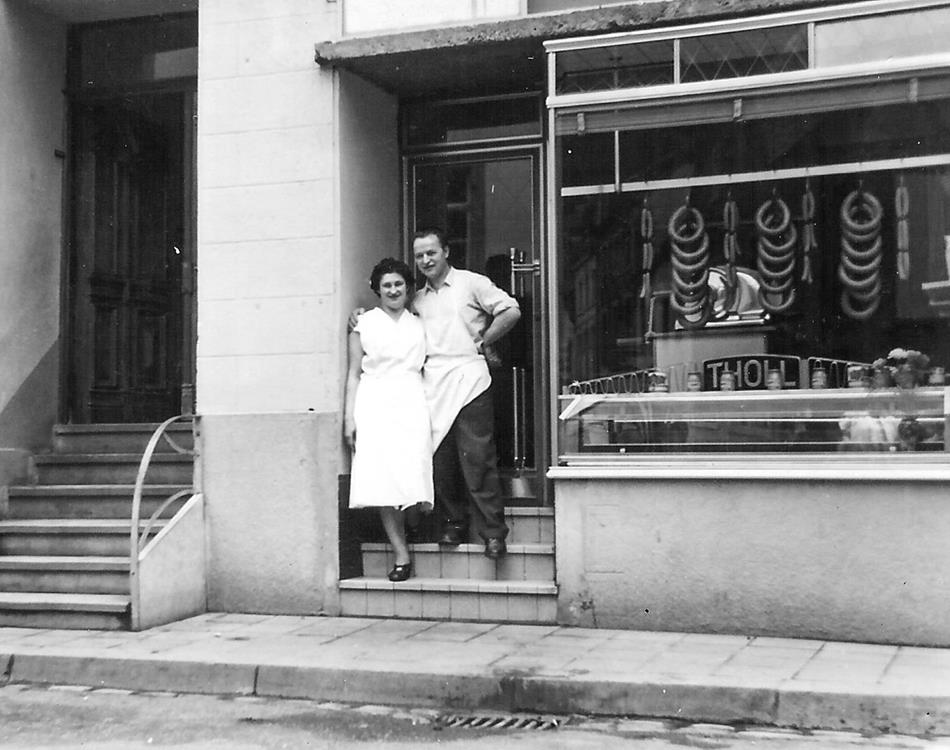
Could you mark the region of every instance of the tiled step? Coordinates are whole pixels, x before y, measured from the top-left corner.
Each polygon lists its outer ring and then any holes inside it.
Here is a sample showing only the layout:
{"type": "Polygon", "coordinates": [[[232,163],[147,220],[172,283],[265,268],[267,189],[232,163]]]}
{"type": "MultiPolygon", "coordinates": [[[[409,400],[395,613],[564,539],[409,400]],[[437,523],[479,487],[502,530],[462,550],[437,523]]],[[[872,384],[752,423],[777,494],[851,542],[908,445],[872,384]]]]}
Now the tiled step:
{"type": "Polygon", "coordinates": [[[129,594],[129,566],[128,557],[76,556],[0,556],[0,592],[80,593],[87,594],[129,594]]]}
{"type": "Polygon", "coordinates": [[[128,629],[129,596],[102,594],[63,594],[35,592],[0,592],[0,626],[67,629],[88,629],[109,630],[128,629]]]}
{"type": "MultiPolygon", "coordinates": [[[[553,581],[555,576],[554,565],[554,550],[552,544],[509,544],[507,554],[499,561],[490,560],[484,556],[484,544],[465,544],[452,548],[445,548],[435,544],[410,544],[415,574],[424,578],[449,578],[478,580],[539,581],[553,581]]],[[[383,543],[365,543],[361,545],[364,576],[384,579],[395,563],[390,545],[383,543]]]]}
{"type": "MultiPolygon", "coordinates": [[[[55,485],[70,484],[135,484],[141,455],[133,453],[108,453],[102,454],[86,453],[82,454],[59,454],[41,455],[34,458],[39,484],[55,485]]],[[[191,484],[193,470],[193,457],[174,454],[155,454],[152,458],[146,479],[147,484],[191,484]]]]}
{"type": "MultiPolygon", "coordinates": [[[[130,525],[128,520],[112,519],[32,519],[0,521],[0,555],[53,556],[128,556],[130,543],[130,525]]],[[[164,525],[165,521],[159,521],[153,526],[152,533],[157,533],[164,525]]],[[[140,528],[145,529],[143,521],[140,528]]]]}
{"type": "MultiPolygon", "coordinates": [[[[55,453],[136,453],[140,456],[144,451],[150,438],[159,424],[111,424],[55,425],[53,431],[53,449],[55,453]]],[[[191,450],[193,446],[192,424],[187,422],[171,424],[165,431],[180,447],[191,450]]],[[[156,452],[167,453],[175,453],[174,449],[162,438],[156,445],[156,452]]]]}
{"type": "Polygon", "coordinates": [[[413,577],[402,583],[392,583],[385,579],[362,577],[340,581],[341,614],[345,616],[451,620],[458,621],[515,622],[541,624],[553,624],[556,619],[556,585],[552,582],[530,581],[485,581],[413,577]]]}
{"type": "Polygon", "coordinates": [[[507,507],[505,513],[509,531],[507,542],[509,546],[513,544],[554,544],[554,508],[542,507],[507,507]]]}
{"type": "MultiPolygon", "coordinates": [[[[126,519],[130,516],[134,486],[129,485],[56,485],[14,486],[9,488],[7,519],[41,519],[45,518],[126,519]]],[[[141,515],[147,519],[166,498],[185,488],[188,485],[150,485],[143,488],[141,515]]],[[[164,515],[172,515],[188,498],[182,498],[171,506],[164,515]]]]}

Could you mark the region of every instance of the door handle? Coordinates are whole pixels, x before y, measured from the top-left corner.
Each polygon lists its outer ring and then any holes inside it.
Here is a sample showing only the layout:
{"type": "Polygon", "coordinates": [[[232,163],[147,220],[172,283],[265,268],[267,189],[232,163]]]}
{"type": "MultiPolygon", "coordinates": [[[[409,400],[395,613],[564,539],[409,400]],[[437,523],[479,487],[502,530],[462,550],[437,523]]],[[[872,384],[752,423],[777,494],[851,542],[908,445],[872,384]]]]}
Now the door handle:
{"type": "Polygon", "coordinates": [[[536,259],[531,261],[525,261],[526,256],[524,251],[521,251],[514,247],[509,248],[510,268],[510,293],[516,297],[523,297],[525,292],[524,279],[526,275],[531,277],[540,276],[540,261],[536,259]]]}

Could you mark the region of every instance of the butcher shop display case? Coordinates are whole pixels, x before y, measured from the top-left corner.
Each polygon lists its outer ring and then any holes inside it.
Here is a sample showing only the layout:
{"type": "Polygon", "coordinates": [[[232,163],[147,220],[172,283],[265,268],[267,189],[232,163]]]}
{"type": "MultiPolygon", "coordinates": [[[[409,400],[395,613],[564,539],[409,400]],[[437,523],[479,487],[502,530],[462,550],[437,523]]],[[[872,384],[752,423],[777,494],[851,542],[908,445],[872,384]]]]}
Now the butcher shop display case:
{"type": "Polygon", "coordinates": [[[598,454],[621,456],[625,454],[754,452],[790,453],[869,452],[946,452],[950,430],[950,388],[943,386],[923,386],[908,390],[897,387],[874,388],[808,389],[797,391],[758,390],[715,392],[577,393],[560,396],[559,434],[560,462],[566,464],[598,454]]]}

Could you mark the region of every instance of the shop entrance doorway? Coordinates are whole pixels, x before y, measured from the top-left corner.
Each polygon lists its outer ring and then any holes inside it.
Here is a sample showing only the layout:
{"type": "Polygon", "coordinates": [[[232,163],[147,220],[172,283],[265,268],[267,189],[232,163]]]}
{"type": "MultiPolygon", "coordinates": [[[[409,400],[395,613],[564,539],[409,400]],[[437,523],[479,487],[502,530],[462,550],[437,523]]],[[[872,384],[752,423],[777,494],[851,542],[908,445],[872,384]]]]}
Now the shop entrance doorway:
{"type": "Polygon", "coordinates": [[[192,93],[175,92],[99,99],[74,103],[72,114],[73,168],[71,190],[72,231],[68,278],[70,349],[67,378],[67,419],[79,423],[158,422],[191,408],[193,356],[192,317],[193,267],[189,208],[193,175],[190,169],[192,93]]]}
{"type": "Polygon", "coordinates": [[[438,226],[446,232],[452,265],[487,275],[497,284],[518,299],[523,315],[518,325],[498,346],[503,365],[492,370],[497,445],[503,481],[510,503],[544,504],[543,477],[537,468],[545,465],[546,448],[543,397],[542,287],[541,282],[541,149],[520,148],[407,158],[408,185],[407,237],[417,228],[438,226]]]}

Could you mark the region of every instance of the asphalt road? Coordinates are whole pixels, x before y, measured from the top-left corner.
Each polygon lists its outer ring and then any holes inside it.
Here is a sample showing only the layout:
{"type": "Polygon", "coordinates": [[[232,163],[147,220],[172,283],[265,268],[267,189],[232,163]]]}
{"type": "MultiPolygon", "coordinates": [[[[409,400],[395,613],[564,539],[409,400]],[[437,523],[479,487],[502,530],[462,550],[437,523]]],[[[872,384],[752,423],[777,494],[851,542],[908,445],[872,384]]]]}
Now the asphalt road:
{"type": "Polygon", "coordinates": [[[82,688],[8,685],[0,689],[0,749],[137,750],[167,748],[247,750],[286,748],[388,750],[447,748],[454,750],[494,750],[501,747],[522,750],[613,750],[620,747],[641,750],[677,750],[681,748],[752,750],[846,750],[856,748],[884,750],[950,750],[950,738],[919,738],[900,736],[863,737],[847,733],[807,733],[763,728],[683,725],[673,722],[573,717],[497,716],[497,720],[538,719],[555,727],[544,729],[500,729],[454,728],[448,725],[451,712],[378,706],[351,706],[307,701],[146,693],[82,688]]]}

